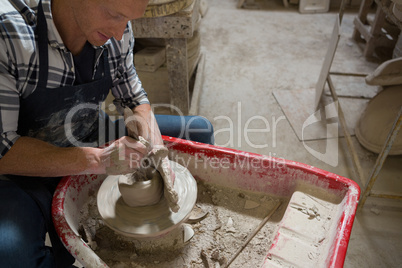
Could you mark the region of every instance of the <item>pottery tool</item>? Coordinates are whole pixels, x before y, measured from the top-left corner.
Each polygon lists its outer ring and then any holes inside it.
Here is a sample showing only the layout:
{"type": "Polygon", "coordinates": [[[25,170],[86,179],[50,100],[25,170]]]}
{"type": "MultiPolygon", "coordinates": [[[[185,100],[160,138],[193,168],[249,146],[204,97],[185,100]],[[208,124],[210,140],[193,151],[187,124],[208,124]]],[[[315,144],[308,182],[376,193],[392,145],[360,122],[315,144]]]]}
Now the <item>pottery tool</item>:
{"type": "Polygon", "coordinates": [[[247,239],[242,245],[235,253],[227,263],[224,267],[226,268],[230,266],[230,265],[238,256],[244,249],[254,237],[268,221],[271,217],[277,210],[281,204],[281,202],[278,202],[272,211],[264,218],[253,232],[249,235],[247,239]]]}

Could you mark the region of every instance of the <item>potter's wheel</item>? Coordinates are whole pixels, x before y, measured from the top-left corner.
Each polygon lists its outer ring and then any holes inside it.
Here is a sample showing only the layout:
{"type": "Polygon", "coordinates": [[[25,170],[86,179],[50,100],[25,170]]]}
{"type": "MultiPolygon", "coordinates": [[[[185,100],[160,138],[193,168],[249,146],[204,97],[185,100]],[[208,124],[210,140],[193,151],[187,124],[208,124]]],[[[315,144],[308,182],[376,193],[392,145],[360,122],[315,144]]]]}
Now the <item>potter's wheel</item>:
{"type": "Polygon", "coordinates": [[[174,189],[177,193],[179,197],[178,204],[180,208],[177,213],[171,211],[164,196],[156,205],[137,207],[130,207],[124,202],[118,187],[118,180],[121,175],[109,175],[102,184],[98,192],[97,199],[98,210],[106,225],[115,231],[125,236],[136,238],[149,238],[163,235],[173,230],[187,219],[196,202],[197,196],[197,185],[193,177],[188,170],[176,162],[170,161],[171,168],[174,172],[176,176],[175,178],[174,189]]]}

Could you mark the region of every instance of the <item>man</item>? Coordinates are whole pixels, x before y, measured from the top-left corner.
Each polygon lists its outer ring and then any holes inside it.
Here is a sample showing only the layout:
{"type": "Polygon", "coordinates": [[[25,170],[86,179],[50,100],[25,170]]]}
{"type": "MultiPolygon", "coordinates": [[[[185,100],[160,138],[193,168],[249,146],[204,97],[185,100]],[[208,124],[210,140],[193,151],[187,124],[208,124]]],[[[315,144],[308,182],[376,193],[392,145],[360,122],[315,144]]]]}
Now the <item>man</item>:
{"type": "MultiPolygon", "coordinates": [[[[60,243],[52,223],[50,211],[52,195],[61,177],[66,175],[83,174],[127,173],[138,167],[138,161],[148,153],[146,146],[130,137],[122,136],[105,148],[96,147],[99,135],[98,103],[104,101],[111,88],[118,109],[122,111],[126,107],[132,108],[137,126],[137,134],[147,139],[153,147],[163,146],[161,133],[173,136],[182,132],[184,138],[197,139],[201,142],[213,143],[213,130],[209,122],[199,117],[180,118],[160,115],[156,120],[134,68],[132,51],[134,42],[129,21],[142,16],[149,0],[30,0],[0,0],[0,131],[0,174],[6,174],[0,182],[0,267],[69,267],[74,260],[60,243]],[[44,240],[47,231],[51,237],[52,248],[45,247],[44,240]],[[111,157],[124,152],[126,157],[111,157]],[[185,127],[185,131],[176,130],[185,127]],[[191,131],[195,136],[187,135],[191,131]]],[[[115,126],[106,122],[107,133],[115,126]]]]}

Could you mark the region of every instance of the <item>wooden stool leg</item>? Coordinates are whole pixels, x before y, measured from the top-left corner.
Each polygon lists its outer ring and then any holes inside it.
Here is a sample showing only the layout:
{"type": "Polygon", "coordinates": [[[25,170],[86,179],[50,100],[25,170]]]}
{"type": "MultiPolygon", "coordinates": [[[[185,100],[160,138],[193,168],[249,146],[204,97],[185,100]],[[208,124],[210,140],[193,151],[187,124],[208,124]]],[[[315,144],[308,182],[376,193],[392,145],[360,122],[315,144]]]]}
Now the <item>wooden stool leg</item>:
{"type": "Polygon", "coordinates": [[[184,115],[188,115],[189,111],[189,85],[188,81],[187,60],[187,42],[185,38],[172,38],[168,39],[167,38],[166,51],[167,66],[169,77],[169,85],[171,92],[171,104],[176,108],[184,115]]]}
{"type": "MultiPolygon", "coordinates": [[[[373,2],[373,0],[363,0],[363,1],[360,6],[358,15],[355,19],[355,20],[359,20],[362,24],[367,24],[367,16],[369,12],[371,6],[373,2]]],[[[355,27],[353,34],[353,39],[355,39],[357,41],[362,41],[361,34],[357,28],[355,27]]]]}
{"type": "Polygon", "coordinates": [[[377,9],[374,22],[372,26],[370,31],[371,35],[369,39],[370,40],[366,40],[366,45],[363,53],[365,57],[369,57],[372,56],[376,47],[378,42],[380,41],[382,28],[385,22],[386,15],[380,7],[377,7],[377,9]]]}
{"type": "Polygon", "coordinates": [[[390,132],[380,153],[376,161],[376,163],[372,171],[365,187],[362,193],[357,210],[360,211],[363,207],[367,199],[371,192],[371,190],[375,183],[378,177],[380,171],[388,155],[394,141],[395,140],[402,125],[402,108],[401,108],[391,128],[390,132]]]}

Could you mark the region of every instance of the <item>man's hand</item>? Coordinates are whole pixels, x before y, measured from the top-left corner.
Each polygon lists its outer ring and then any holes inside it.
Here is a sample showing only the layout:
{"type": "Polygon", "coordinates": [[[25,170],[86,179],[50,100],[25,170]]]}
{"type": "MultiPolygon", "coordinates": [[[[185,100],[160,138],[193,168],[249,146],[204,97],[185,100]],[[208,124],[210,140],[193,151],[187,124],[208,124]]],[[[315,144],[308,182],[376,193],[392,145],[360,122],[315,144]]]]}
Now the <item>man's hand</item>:
{"type": "Polygon", "coordinates": [[[178,195],[174,188],[175,174],[171,168],[170,163],[168,157],[168,149],[163,146],[158,146],[157,148],[153,148],[147,157],[150,161],[150,165],[157,170],[160,174],[163,180],[164,186],[164,195],[167,201],[170,208],[173,212],[178,212],[179,208],[178,201],[178,195]]]}
{"type": "Polygon", "coordinates": [[[158,170],[162,177],[164,182],[164,195],[167,201],[170,208],[173,212],[178,212],[178,211],[180,207],[178,204],[178,195],[174,188],[175,174],[171,168],[169,160],[166,156],[165,158],[162,159],[162,163],[158,166],[158,170]]]}
{"type": "Polygon", "coordinates": [[[101,156],[101,161],[105,166],[106,174],[112,175],[132,173],[133,172],[140,167],[142,158],[147,155],[148,151],[147,147],[142,143],[130,137],[125,136],[117,140],[107,147],[103,149],[101,156]]]}
{"type": "Polygon", "coordinates": [[[149,154],[147,155],[150,159],[152,165],[158,170],[162,177],[164,182],[164,194],[169,206],[173,212],[177,212],[179,210],[178,199],[178,195],[174,189],[175,174],[171,168],[170,163],[167,156],[168,150],[164,145],[156,120],[149,105],[147,104],[138,106],[132,110],[125,107],[124,114],[125,121],[129,136],[130,136],[138,140],[142,140],[143,144],[148,148],[149,154]]]}

